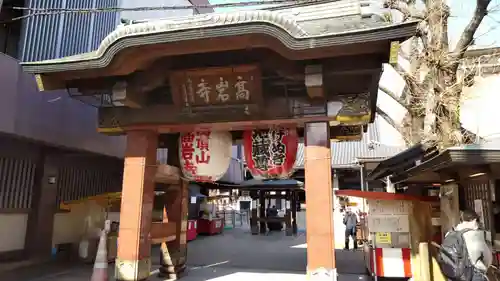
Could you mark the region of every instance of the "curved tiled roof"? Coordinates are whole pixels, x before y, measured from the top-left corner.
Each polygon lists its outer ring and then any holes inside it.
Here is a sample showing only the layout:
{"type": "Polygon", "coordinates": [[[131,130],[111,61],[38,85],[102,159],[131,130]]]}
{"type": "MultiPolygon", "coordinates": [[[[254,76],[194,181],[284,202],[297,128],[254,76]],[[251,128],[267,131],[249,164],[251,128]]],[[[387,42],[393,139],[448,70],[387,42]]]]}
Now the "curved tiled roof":
{"type": "Polygon", "coordinates": [[[250,34],[265,34],[276,38],[286,47],[291,50],[299,50],[349,44],[409,37],[415,34],[416,21],[398,24],[392,24],[368,18],[364,18],[359,7],[349,1],[338,1],[329,4],[313,5],[296,11],[289,9],[273,11],[264,10],[239,11],[228,13],[218,13],[197,15],[166,20],[159,20],[122,26],[118,28],[106,37],[96,51],[63,58],[36,62],[23,62],[24,71],[31,73],[42,73],[106,67],[118,52],[129,47],[151,44],[156,44],[250,34]]]}

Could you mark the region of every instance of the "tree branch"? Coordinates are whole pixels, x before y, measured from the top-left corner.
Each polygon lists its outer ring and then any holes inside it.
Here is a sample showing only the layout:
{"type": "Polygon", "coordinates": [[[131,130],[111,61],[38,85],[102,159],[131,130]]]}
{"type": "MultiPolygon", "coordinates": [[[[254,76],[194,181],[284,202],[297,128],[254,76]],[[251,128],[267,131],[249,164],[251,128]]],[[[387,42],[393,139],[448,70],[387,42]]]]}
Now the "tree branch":
{"type": "Polygon", "coordinates": [[[376,113],[382,117],[385,121],[395,129],[399,131],[400,131],[400,125],[399,127],[396,123],[387,113],[377,106],[376,109],[376,113]]]}
{"type": "Polygon", "coordinates": [[[387,88],[383,86],[379,85],[379,90],[380,90],[386,94],[390,97],[395,101],[399,103],[401,106],[409,111],[408,105],[406,104],[405,100],[404,100],[399,97],[393,92],[387,88]]]}
{"type": "Polygon", "coordinates": [[[383,7],[396,10],[403,14],[403,21],[407,21],[409,19],[424,19],[425,17],[424,13],[421,11],[417,10],[414,6],[414,1],[392,0],[386,0],[383,7]]]}
{"type": "MultiPolygon", "coordinates": [[[[418,81],[416,81],[416,78],[410,74],[405,70],[398,64],[393,66],[393,68],[401,77],[405,82],[406,85],[408,89],[402,93],[402,97],[399,98],[404,101],[405,101],[407,100],[406,95],[408,91],[413,91],[417,88],[418,84],[417,86],[418,81]]],[[[404,107],[408,109],[408,105],[404,107]]],[[[407,104],[406,102],[404,103],[407,104]]]]}
{"type": "Polygon", "coordinates": [[[453,52],[452,51],[452,56],[455,61],[462,59],[467,49],[473,41],[475,33],[481,23],[488,12],[487,8],[491,1],[492,0],[476,0],[476,8],[474,14],[469,23],[465,28],[462,33],[458,42],[453,52]]]}

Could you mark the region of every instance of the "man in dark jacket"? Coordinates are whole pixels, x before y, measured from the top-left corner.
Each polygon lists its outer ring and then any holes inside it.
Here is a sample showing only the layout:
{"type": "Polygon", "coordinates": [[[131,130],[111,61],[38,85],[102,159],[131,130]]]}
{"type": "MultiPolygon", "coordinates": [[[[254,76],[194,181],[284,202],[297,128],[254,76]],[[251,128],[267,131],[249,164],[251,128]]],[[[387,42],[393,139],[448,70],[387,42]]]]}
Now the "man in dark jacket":
{"type": "Polygon", "coordinates": [[[354,244],[354,249],[357,249],[356,232],[356,227],[358,222],[357,215],[353,212],[352,212],[351,208],[347,208],[343,220],[344,225],[346,226],[345,235],[345,250],[349,250],[349,237],[352,237],[354,244]]]}

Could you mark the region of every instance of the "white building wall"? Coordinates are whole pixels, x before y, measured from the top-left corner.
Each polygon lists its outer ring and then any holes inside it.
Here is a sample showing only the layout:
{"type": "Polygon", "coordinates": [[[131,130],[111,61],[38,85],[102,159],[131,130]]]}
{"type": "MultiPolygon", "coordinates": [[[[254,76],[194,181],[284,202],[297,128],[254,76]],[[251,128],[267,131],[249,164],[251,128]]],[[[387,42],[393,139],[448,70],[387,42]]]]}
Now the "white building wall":
{"type": "Polygon", "coordinates": [[[24,249],[25,243],[26,232],[27,226],[28,214],[0,214],[0,252],[8,252],[13,251],[20,250],[24,249]]]}
{"type": "MultiPolygon", "coordinates": [[[[189,9],[184,10],[169,10],[147,11],[126,11],[121,13],[121,18],[132,20],[140,20],[161,19],[186,16],[193,15],[193,10],[189,9]]],[[[174,6],[187,6],[191,5],[190,1],[186,0],[121,0],[121,8],[147,7],[174,6]]]]}
{"type": "Polygon", "coordinates": [[[497,74],[480,77],[476,77],[472,87],[464,89],[463,95],[464,99],[460,112],[462,124],[465,128],[485,139],[500,138],[500,125],[498,121],[500,117],[500,111],[497,109],[500,104],[500,96],[499,92],[500,86],[500,74],[497,74]]]}

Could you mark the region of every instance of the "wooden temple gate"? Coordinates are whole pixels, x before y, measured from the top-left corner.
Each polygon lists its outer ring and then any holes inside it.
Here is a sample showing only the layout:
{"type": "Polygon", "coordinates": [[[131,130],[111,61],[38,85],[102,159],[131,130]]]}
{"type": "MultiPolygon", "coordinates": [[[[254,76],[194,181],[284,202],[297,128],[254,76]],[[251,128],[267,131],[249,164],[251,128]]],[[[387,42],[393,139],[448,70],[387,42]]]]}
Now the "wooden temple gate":
{"type": "Polygon", "coordinates": [[[170,165],[182,168],[184,179],[203,181],[217,180],[211,173],[217,163],[203,168],[204,174],[195,173],[188,164],[209,162],[216,154],[205,155],[202,148],[197,147],[195,159],[192,153],[179,155],[179,135],[208,132],[229,132],[234,141],[240,141],[244,130],[281,128],[296,130],[305,143],[305,187],[307,194],[307,242],[308,274],[322,272],[335,278],[336,271],[333,240],[332,185],[330,139],[360,138],[366,125],[374,120],[378,85],[383,64],[388,62],[391,42],[404,40],[415,34],[416,22],[393,25],[388,23],[369,29],[351,29],[344,32],[332,31],[330,24],[342,19],[330,19],[321,21],[321,17],[311,17],[297,22],[292,14],[272,11],[242,11],[233,13],[195,16],[190,20],[186,19],[140,23],[120,27],[104,39],[97,51],[67,58],[36,62],[23,63],[24,71],[35,74],[40,91],[66,88],[74,97],[99,106],[98,130],[105,134],[127,136],[116,272],[116,280],[144,280],[150,275],[151,257],[152,230],[171,232],[176,238],[165,245],[174,261],[165,263],[161,272],[179,271],[184,267],[186,256],[186,180],[168,186],[165,224],[151,224],[157,147],[168,147],[171,158],[170,165]],[[165,230],[172,221],[176,226],[165,230]]]}

